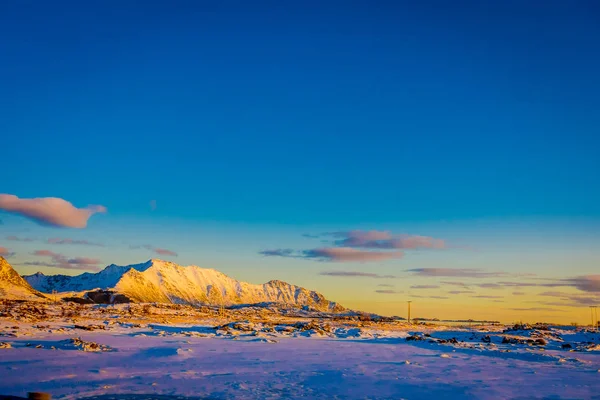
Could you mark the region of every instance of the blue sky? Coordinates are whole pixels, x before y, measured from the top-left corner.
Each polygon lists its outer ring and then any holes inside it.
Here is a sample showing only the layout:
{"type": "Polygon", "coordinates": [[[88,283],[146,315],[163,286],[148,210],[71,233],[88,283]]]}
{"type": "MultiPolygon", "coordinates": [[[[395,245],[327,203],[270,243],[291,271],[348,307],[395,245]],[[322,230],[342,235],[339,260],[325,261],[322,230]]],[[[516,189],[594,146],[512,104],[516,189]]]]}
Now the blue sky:
{"type": "MultiPolygon", "coordinates": [[[[325,284],[318,272],[329,266],[311,260],[263,257],[257,252],[272,248],[306,249],[317,246],[301,234],[357,230],[374,230],[429,236],[479,249],[479,260],[463,249],[423,252],[421,264],[458,268],[465,264],[498,270],[527,270],[559,276],[566,267],[582,275],[597,273],[600,211],[599,158],[600,26],[597,22],[598,5],[590,1],[508,2],[365,2],[225,2],[218,4],[198,2],[108,2],[100,5],[62,2],[5,2],[0,7],[0,124],[3,165],[0,192],[25,198],[58,197],[82,208],[91,203],[105,206],[109,213],[94,215],[85,230],[41,227],[19,216],[2,212],[0,234],[94,239],[110,247],[69,247],[69,256],[93,256],[107,263],[139,262],[155,255],[152,250],[127,247],[146,244],[178,252],[177,262],[213,266],[244,279],[270,277],[299,281],[343,297],[343,287],[364,284],[341,279],[325,284]]],[[[0,245],[12,250],[15,262],[25,262],[41,243],[0,241],[0,245]]],[[[411,267],[407,257],[376,264],[383,272],[411,267]]],[[[373,270],[373,264],[351,263],[351,270],[373,270]]]]}

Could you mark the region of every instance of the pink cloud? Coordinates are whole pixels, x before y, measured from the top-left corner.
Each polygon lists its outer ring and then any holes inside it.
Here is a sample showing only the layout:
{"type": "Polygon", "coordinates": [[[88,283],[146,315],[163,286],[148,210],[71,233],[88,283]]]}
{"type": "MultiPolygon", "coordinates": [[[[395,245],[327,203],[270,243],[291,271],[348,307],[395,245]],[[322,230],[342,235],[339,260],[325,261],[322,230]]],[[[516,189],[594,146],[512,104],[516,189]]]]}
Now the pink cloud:
{"type": "Polygon", "coordinates": [[[346,232],[336,232],[331,235],[343,238],[336,241],[335,244],[342,247],[354,247],[380,249],[417,249],[421,248],[438,249],[442,249],[446,247],[445,241],[426,236],[412,235],[403,234],[395,235],[388,231],[378,231],[374,230],[368,231],[355,230],[346,232]]]}
{"type": "Polygon", "coordinates": [[[58,244],[79,245],[99,246],[103,246],[103,244],[99,243],[92,242],[85,240],[81,240],[66,238],[49,238],[47,241],[48,244],[58,244]]]}
{"type": "Polygon", "coordinates": [[[334,248],[322,248],[304,251],[303,253],[305,258],[314,258],[326,261],[343,262],[368,262],[388,260],[394,258],[399,258],[403,256],[403,252],[389,252],[367,251],[344,247],[334,248]]]}
{"type": "Polygon", "coordinates": [[[163,255],[173,256],[177,256],[179,255],[175,252],[167,249],[159,248],[154,248],[153,251],[158,254],[163,255]]]}
{"type": "Polygon", "coordinates": [[[0,247],[0,256],[6,257],[10,257],[14,255],[16,253],[9,251],[9,249],[4,247],[0,247]]]}
{"type": "Polygon", "coordinates": [[[53,252],[49,250],[37,250],[32,253],[32,254],[38,256],[44,256],[53,257],[60,256],[60,254],[53,252]]]}
{"type": "Polygon", "coordinates": [[[158,248],[148,244],[144,245],[130,245],[129,248],[132,249],[139,249],[143,248],[152,251],[157,254],[162,255],[173,256],[177,256],[179,255],[175,252],[167,249],[162,248],[158,248]]]}
{"type": "Polygon", "coordinates": [[[32,254],[36,256],[46,257],[50,257],[53,263],[41,263],[37,262],[31,263],[26,263],[26,265],[42,265],[52,267],[70,269],[89,269],[96,270],[99,268],[96,266],[102,262],[98,259],[86,257],[79,257],[69,258],[59,253],[48,250],[35,250],[32,254]]]}
{"type": "Polygon", "coordinates": [[[60,227],[81,228],[85,228],[90,217],[97,213],[103,213],[107,211],[106,207],[99,205],[90,205],[84,208],[77,208],[67,201],[59,198],[44,198],[22,199],[16,196],[7,194],[0,194],[0,209],[21,215],[33,220],[41,224],[60,227]]]}

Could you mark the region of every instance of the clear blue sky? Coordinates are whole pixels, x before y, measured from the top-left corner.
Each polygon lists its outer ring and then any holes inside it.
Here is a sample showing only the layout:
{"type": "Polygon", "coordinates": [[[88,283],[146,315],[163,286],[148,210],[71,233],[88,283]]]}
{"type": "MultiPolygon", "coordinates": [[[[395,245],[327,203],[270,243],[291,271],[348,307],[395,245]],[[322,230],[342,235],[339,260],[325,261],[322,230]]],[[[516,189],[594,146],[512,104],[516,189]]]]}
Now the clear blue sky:
{"type": "MultiPolygon", "coordinates": [[[[226,270],[237,248],[248,248],[248,257],[234,261],[238,264],[289,263],[316,268],[313,261],[263,258],[256,253],[269,247],[305,247],[301,233],[319,233],[323,230],[391,229],[395,232],[485,240],[467,221],[512,221],[525,227],[535,220],[546,234],[558,237],[570,220],[569,248],[582,243],[597,244],[600,213],[600,96],[600,6],[595,1],[390,1],[262,2],[130,1],[84,2],[3,1],[0,5],[0,116],[1,154],[0,191],[24,198],[61,197],[80,207],[90,204],[106,205],[110,213],[92,217],[88,230],[75,233],[107,242],[121,234],[120,244],[140,244],[135,239],[148,236],[155,246],[176,247],[182,261],[201,264],[207,259],[226,270]],[[209,237],[222,252],[208,256],[198,242],[206,243],[209,237]],[[149,211],[148,201],[156,200],[156,211],[149,211]],[[217,243],[218,232],[227,238],[217,243]]],[[[39,229],[11,215],[0,214],[2,232],[10,235],[22,229],[39,229]]],[[[99,255],[109,264],[118,251],[99,255]]],[[[74,236],[61,230],[40,236],[74,236]]],[[[462,255],[454,253],[454,265],[461,265],[462,255]]],[[[1,242],[6,248],[26,245],[1,242]]],[[[502,242],[516,235],[508,231],[502,242]]],[[[132,254],[118,256],[130,262],[132,254]]]]}

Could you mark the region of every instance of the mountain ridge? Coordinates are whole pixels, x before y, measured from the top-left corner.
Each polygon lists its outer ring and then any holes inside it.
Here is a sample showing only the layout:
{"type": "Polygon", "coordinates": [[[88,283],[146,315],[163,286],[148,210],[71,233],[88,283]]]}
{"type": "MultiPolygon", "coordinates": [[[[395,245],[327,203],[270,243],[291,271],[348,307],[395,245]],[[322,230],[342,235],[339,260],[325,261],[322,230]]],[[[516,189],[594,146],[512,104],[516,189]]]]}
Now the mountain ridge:
{"type": "Polygon", "coordinates": [[[278,280],[272,280],[262,284],[255,284],[239,281],[215,269],[203,268],[194,265],[182,266],[172,262],[156,259],[152,259],[144,263],[121,266],[111,264],[98,273],[85,273],[75,276],[34,274],[23,277],[33,288],[48,293],[54,290],[61,292],[77,292],[97,290],[109,290],[125,296],[134,302],[146,302],[188,304],[207,304],[228,306],[238,304],[251,304],[271,302],[301,307],[308,306],[324,311],[337,312],[344,311],[345,308],[334,302],[328,300],[320,293],[278,280]]]}

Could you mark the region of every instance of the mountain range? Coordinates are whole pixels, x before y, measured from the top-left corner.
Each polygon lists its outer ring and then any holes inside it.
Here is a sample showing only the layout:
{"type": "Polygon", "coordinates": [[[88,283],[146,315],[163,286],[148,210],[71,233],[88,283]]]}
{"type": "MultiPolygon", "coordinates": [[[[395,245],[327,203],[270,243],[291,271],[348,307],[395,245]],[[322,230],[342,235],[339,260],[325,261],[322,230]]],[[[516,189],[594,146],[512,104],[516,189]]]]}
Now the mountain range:
{"type": "Polygon", "coordinates": [[[229,306],[239,304],[278,303],[296,307],[308,306],[321,311],[340,312],[346,309],[334,302],[328,300],[320,293],[278,280],[272,280],[263,284],[253,284],[236,280],[216,270],[193,266],[181,266],[171,262],[153,259],[143,263],[124,266],[110,265],[98,273],[84,273],[76,276],[60,275],[46,275],[40,272],[22,277],[3,259],[0,274],[0,290],[6,286],[12,297],[26,296],[45,297],[42,293],[63,292],[75,292],[83,296],[88,292],[99,290],[109,291],[124,296],[132,302],[150,302],[200,305],[204,304],[229,306]]]}

